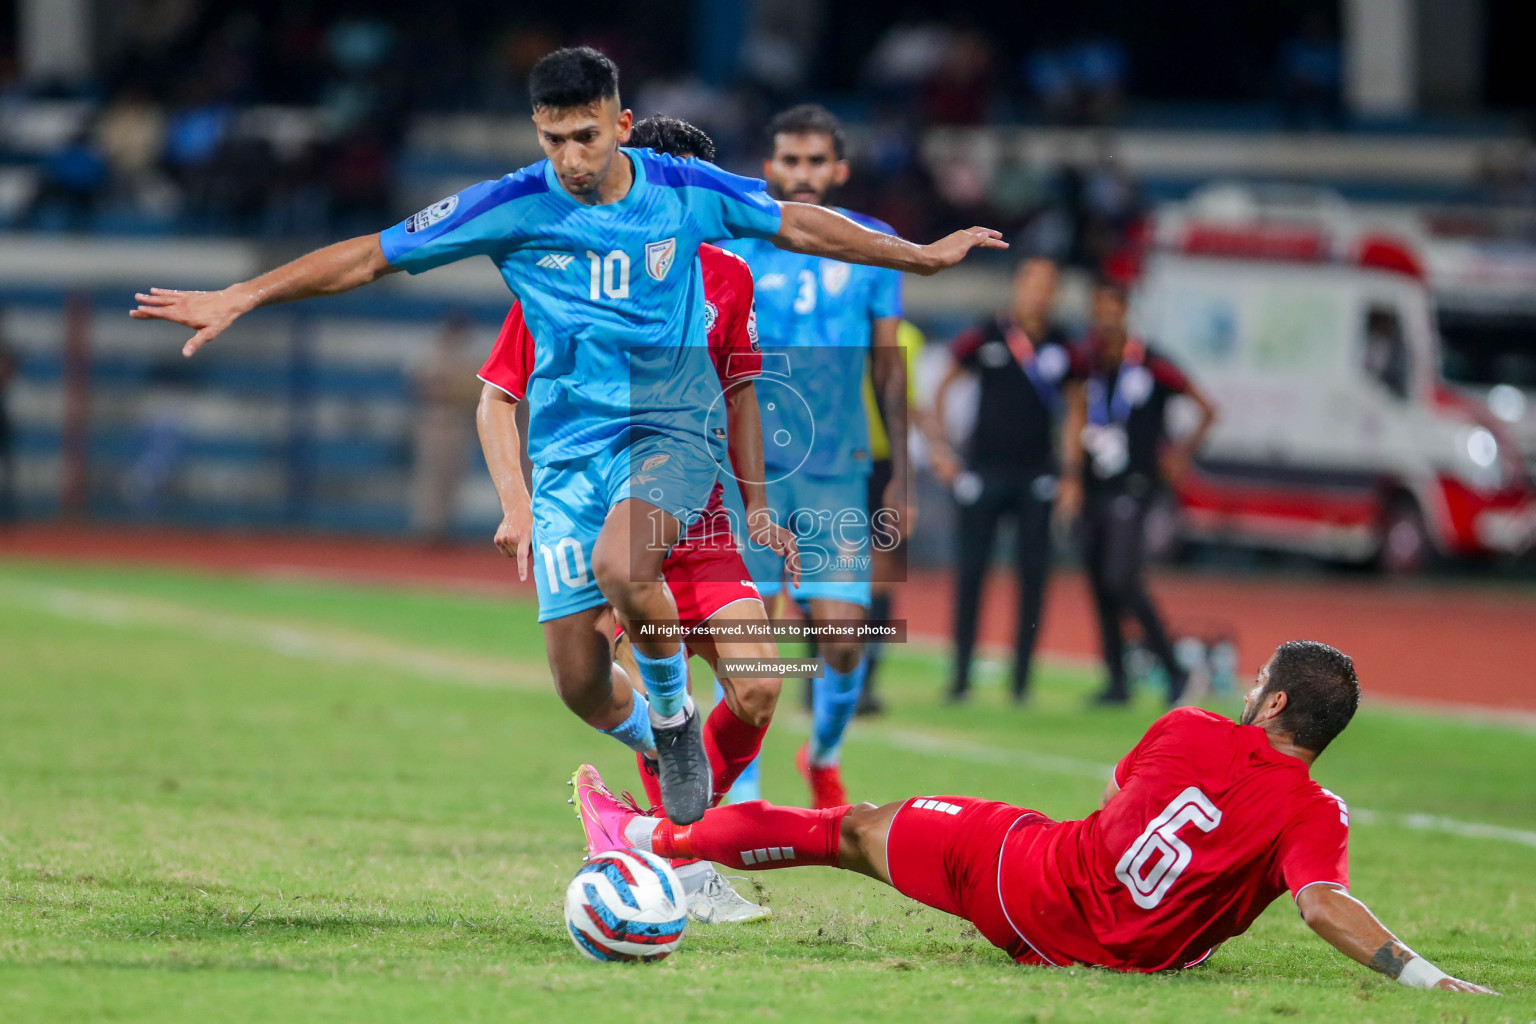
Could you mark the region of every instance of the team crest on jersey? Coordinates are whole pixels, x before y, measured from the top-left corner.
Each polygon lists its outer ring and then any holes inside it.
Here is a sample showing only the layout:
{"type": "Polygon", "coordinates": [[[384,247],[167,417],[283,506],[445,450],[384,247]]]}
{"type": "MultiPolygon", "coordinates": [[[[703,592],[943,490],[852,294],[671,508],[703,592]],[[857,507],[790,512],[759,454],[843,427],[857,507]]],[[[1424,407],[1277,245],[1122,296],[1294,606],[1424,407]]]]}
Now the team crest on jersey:
{"type": "Polygon", "coordinates": [[[663,281],[675,261],[676,248],[675,236],[664,240],[647,243],[645,250],[646,268],[649,275],[656,281],[663,281]]]}
{"type": "Polygon", "coordinates": [[[705,306],[705,322],[706,332],[712,332],[718,320],[718,309],[714,303],[710,301],[706,301],[705,306]]]}
{"type": "Polygon", "coordinates": [[[405,229],[407,233],[413,233],[425,230],[445,219],[453,213],[459,203],[459,197],[456,193],[437,202],[408,218],[405,223],[405,229]]]}
{"type": "Polygon", "coordinates": [[[822,289],[830,295],[838,295],[847,285],[851,275],[851,268],[849,264],[830,260],[823,260],[820,269],[822,289]]]}

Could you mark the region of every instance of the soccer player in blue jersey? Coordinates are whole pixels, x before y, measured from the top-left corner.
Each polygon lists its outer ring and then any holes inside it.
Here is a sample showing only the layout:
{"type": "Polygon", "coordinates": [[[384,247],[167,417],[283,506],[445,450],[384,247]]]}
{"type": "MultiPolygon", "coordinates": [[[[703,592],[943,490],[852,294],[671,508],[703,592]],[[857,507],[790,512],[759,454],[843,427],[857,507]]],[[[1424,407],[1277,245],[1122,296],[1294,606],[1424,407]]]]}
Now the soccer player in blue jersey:
{"type": "Polygon", "coordinates": [[[703,507],[727,456],[724,426],[709,415],[721,391],[705,340],[705,314],[696,252],[701,241],[756,236],[799,251],[926,274],[955,265],[974,247],[1006,248],[996,231],[973,227],[923,247],[883,234],[816,206],[776,201],[761,181],[734,176],[709,164],[625,148],[633,117],[619,102],[617,67],[594,49],[557,50],[534,65],[529,82],[535,127],[547,159],[444,199],[390,229],[327,246],[246,282],[208,293],[156,288],[138,295],[133,317],[167,319],[197,331],[182,349],[189,357],[252,308],[348,291],[400,270],[416,273],[472,256],[489,256],[522,302],[527,322],[540,343],[529,383],[529,453],[535,467],[532,534],[535,574],[548,657],[557,691],[573,713],[637,751],[657,751],[666,814],[682,824],[699,819],[712,798],[709,766],[687,686],[685,653],[676,637],[676,607],[659,571],[669,548],[703,507]],[[627,624],[648,696],[615,692],[611,672],[611,637],[601,628],[609,602],[627,624]]]}
{"type": "MultiPolygon", "coordinates": [[[[876,515],[882,517],[885,537],[898,536],[909,527],[906,434],[906,368],[897,339],[902,313],[901,275],[889,265],[859,266],[804,249],[787,250],[751,237],[724,246],[746,258],[753,271],[765,377],[758,382],[770,506],[799,537],[801,581],[788,592],[807,608],[812,624],[864,620],[870,605],[874,535],[869,518],[868,479],[872,469],[868,422],[861,389],[868,364],[890,440],[891,479],[876,515]],[[764,387],[775,361],[786,364],[781,387],[764,387]]],[[[781,112],[767,127],[772,152],[762,165],[771,193],[781,201],[824,207],[833,191],[848,180],[845,133],[835,116],[818,105],[803,105],[781,112]]],[[[862,642],[855,638],[819,637],[826,675],[812,681],[812,737],[796,759],[818,809],[848,803],[839,768],[843,735],[855,711],[868,666],[862,642]]],[[[783,558],[764,545],[748,544],[746,562],[765,599],[783,591],[783,558]]],[[[877,233],[894,235],[888,224],[840,209],[842,214],[877,233]]]]}

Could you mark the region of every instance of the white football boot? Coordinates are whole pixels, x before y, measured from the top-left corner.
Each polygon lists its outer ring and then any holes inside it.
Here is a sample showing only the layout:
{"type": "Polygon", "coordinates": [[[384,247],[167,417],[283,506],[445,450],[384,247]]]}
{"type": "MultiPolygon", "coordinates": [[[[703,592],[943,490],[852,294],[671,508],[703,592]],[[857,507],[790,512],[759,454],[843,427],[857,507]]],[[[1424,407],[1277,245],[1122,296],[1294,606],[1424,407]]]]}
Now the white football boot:
{"type": "Polygon", "coordinates": [[[736,924],[767,920],[773,915],[770,908],[752,903],[733,889],[726,877],[711,868],[708,876],[698,890],[687,893],[689,918],[704,924],[736,924]]]}

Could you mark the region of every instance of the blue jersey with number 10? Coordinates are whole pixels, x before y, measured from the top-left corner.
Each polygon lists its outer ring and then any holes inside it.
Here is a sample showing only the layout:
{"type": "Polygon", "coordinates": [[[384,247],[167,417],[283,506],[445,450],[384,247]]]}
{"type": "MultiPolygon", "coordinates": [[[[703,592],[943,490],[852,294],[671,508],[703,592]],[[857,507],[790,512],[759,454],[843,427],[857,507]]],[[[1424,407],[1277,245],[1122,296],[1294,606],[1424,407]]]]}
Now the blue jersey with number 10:
{"type": "Polygon", "coordinates": [[[779,231],[781,212],[761,181],[732,175],[702,160],[681,160],[642,149],[623,149],[617,159],[631,159],[635,181],[627,195],[613,204],[585,205],[569,196],[546,159],[495,181],[482,182],[445,199],[382,233],[382,251],[390,265],[415,273],[474,255],[489,255],[522,302],[528,326],[539,342],[527,392],[531,410],[528,443],[531,460],[543,466],[582,457],[639,433],[657,432],[692,441],[721,457],[725,433],[707,427],[707,417],[720,396],[719,380],[708,353],[703,292],[697,252],[701,242],[737,237],[771,237],[779,231]]]}

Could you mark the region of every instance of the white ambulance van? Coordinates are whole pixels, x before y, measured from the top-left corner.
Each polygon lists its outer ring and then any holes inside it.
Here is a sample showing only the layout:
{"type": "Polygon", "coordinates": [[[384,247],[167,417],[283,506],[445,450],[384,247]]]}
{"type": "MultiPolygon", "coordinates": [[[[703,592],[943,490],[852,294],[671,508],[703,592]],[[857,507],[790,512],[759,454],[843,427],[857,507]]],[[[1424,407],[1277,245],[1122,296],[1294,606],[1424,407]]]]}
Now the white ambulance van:
{"type": "Polygon", "coordinates": [[[1524,553],[1536,537],[1536,496],[1528,466],[1500,418],[1442,377],[1441,341],[1424,270],[1412,247],[1392,236],[1353,227],[1347,215],[1318,216],[1315,208],[1288,212],[1283,201],[1254,205],[1239,193],[1215,191],[1158,212],[1137,268],[1132,311],[1137,332],[1174,358],[1211,396],[1221,413],[1196,468],[1177,488],[1180,533],[1189,538],[1305,552],[1325,558],[1378,564],[1392,572],[1414,571],[1436,557],[1524,553]]]}

